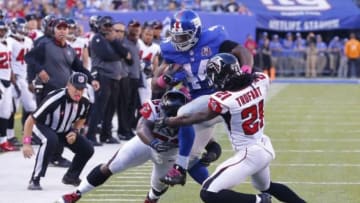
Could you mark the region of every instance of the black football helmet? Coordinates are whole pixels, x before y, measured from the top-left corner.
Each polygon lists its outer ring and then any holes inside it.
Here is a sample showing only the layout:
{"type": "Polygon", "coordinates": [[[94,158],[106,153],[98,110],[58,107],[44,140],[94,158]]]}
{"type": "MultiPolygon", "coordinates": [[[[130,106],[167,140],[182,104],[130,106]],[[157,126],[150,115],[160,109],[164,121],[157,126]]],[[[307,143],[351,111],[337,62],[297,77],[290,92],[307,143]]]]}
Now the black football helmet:
{"type": "Polygon", "coordinates": [[[41,22],[41,30],[47,35],[52,35],[52,25],[56,18],[54,15],[48,15],[44,17],[41,22]]]}
{"type": "Polygon", "coordinates": [[[176,116],[178,109],[182,106],[187,103],[187,98],[183,92],[176,90],[169,90],[171,91],[167,91],[162,97],[161,102],[161,107],[164,112],[166,116],[176,116]]]}
{"type": "Polygon", "coordinates": [[[94,15],[90,17],[89,20],[89,26],[91,30],[91,31],[96,32],[98,32],[99,27],[98,22],[101,16],[97,15],[94,15]]]}
{"type": "Polygon", "coordinates": [[[9,26],[10,30],[12,35],[19,37],[27,36],[28,32],[26,25],[27,22],[25,18],[17,17],[15,18],[14,18],[10,21],[9,26]]]}
{"type": "Polygon", "coordinates": [[[240,67],[239,63],[237,59],[234,55],[227,53],[221,53],[214,55],[208,62],[206,66],[206,72],[208,77],[213,83],[216,89],[221,90],[226,90],[231,86],[232,80],[233,78],[237,78],[243,74],[240,67]]]}

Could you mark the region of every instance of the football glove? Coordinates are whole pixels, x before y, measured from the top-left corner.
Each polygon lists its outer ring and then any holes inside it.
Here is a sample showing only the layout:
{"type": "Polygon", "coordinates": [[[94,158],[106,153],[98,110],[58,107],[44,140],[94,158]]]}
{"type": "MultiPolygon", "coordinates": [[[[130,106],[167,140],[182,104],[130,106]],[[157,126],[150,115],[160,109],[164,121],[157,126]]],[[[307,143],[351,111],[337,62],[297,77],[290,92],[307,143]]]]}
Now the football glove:
{"type": "Polygon", "coordinates": [[[214,141],[210,141],[205,148],[206,150],[207,151],[202,154],[202,159],[201,157],[200,162],[206,166],[208,166],[213,162],[217,160],[221,155],[222,151],[221,147],[218,143],[214,141]]]}
{"type": "Polygon", "coordinates": [[[152,148],[159,153],[164,152],[165,152],[174,148],[177,147],[177,144],[170,142],[165,142],[161,141],[158,139],[153,139],[149,145],[152,148]]]}

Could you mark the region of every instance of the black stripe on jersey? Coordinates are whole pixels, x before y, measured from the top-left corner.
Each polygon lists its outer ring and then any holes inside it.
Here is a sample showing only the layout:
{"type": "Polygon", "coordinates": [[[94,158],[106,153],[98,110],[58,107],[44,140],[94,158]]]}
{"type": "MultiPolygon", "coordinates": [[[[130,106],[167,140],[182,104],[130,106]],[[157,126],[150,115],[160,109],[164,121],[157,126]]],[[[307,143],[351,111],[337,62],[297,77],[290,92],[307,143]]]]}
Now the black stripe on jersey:
{"type": "Polygon", "coordinates": [[[58,118],[58,121],[55,120],[55,122],[57,122],[56,132],[64,132],[62,131],[64,130],[59,128],[61,127],[63,122],[64,122],[65,112],[66,106],[65,102],[61,102],[60,106],[60,110],[58,118]]]}
{"type": "Polygon", "coordinates": [[[73,104],[71,103],[67,103],[66,101],[66,107],[67,109],[70,108],[69,111],[67,119],[66,117],[64,128],[63,127],[62,131],[66,131],[68,128],[69,130],[68,126],[71,116],[72,118],[73,112],[73,104]]]}
{"type": "Polygon", "coordinates": [[[223,118],[229,131],[231,132],[231,115],[229,110],[227,113],[226,111],[226,113],[221,115],[223,118]]]}
{"type": "Polygon", "coordinates": [[[79,103],[76,104],[72,101],[67,93],[65,88],[54,91],[49,95],[48,95],[38,108],[33,114],[33,116],[36,121],[49,127],[58,133],[64,133],[70,130],[71,126],[73,122],[82,117],[81,113],[86,114],[88,111],[90,103],[86,97],[82,97],[79,103]],[[75,109],[77,105],[78,109],[75,109]]]}

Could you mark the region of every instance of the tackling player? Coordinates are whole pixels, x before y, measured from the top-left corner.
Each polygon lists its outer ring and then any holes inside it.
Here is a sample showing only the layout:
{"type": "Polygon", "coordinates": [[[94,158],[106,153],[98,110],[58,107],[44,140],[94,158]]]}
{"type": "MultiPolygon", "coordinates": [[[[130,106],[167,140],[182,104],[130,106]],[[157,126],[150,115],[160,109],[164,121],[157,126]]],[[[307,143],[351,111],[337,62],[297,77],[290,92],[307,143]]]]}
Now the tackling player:
{"type": "MultiPolygon", "coordinates": [[[[185,85],[189,88],[191,96],[193,100],[179,110],[178,115],[182,115],[191,112],[206,109],[206,104],[210,94],[215,91],[210,82],[207,78],[205,72],[207,62],[211,57],[220,52],[225,52],[232,53],[239,58],[243,69],[251,69],[253,62],[253,57],[246,49],[237,43],[228,39],[227,34],[223,26],[214,26],[202,31],[202,26],[200,18],[194,11],[188,10],[183,10],[175,14],[171,21],[170,38],[161,44],[161,48],[162,56],[165,62],[155,74],[152,84],[154,89],[164,88],[168,85],[173,85],[185,80],[185,85]],[[165,71],[168,64],[177,64],[178,66],[165,71]]],[[[208,176],[208,172],[206,166],[199,161],[202,152],[212,136],[215,124],[221,122],[221,118],[217,117],[212,120],[201,123],[195,124],[194,128],[190,125],[181,127],[179,133],[179,143],[180,149],[176,164],[166,177],[162,179],[165,183],[172,185],[177,184],[185,184],[186,170],[187,168],[189,173],[200,185],[208,176]],[[188,167],[189,157],[189,153],[191,160],[188,167]]]]}
{"type": "Polygon", "coordinates": [[[302,203],[306,202],[289,188],[283,184],[271,182],[269,165],[276,156],[269,137],[264,134],[264,106],[270,83],[268,76],[262,73],[255,73],[249,74],[242,71],[238,62],[234,55],[226,53],[222,53],[216,55],[209,60],[206,67],[207,76],[213,83],[218,91],[211,95],[206,109],[171,118],[164,118],[161,123],[167,126],[175,126],[192,124],[210,120],[220,115],[224,120],[226,124],[228,132],[228,136],[235,154],[231,157],[219,165],[211,176],[204,181],[200,195],[202,200],[206,203],[236,203],[240,202],[245,203],[271,203],[271,198],[270,194],[277,198],[281,202],[302,203]],[[249,175],[255,188],[263,193],[256,195],[247,194],[233,191],[232,188],[243,183],[249,175]]]}
{"type": "Polygon", "coordinates": [[[154,126],[155,120],[162,116],[175,116],[179,107],[185,104],[187,100],[186,96],[182,92],[173,90],[165,93],[161,100],[159,99],[150,101],[144,104],[141,110],[142,117],[140,119],[137,126],[137,135],[121,147],[110,160],[108,163],[96,166],[81,183],[74,193],[66,194],[60,198],[59,203],[73,203],[78,201],[82,195],[103,184],[108,178],[114,174],[122,172],[130,168],[144,164],[149,160],[153,160],[153,169],[151,179],[151,188],[144,203],[156,203],[162,194],[164,194],[169,186],[159,181],[160,177],[164,176],[174,163],[175,158],[178,152],[177,139],[178,128],[174,128],[154,126]]]}

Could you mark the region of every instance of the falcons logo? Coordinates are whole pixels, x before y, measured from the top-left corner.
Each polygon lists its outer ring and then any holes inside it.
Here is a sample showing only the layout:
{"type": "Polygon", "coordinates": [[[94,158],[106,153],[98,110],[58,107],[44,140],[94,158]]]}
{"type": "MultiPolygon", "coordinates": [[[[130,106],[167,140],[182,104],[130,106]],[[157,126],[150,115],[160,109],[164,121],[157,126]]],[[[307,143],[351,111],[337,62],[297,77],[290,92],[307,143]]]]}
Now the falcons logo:
{"type": "Polygon", "coordinates": [[[222,112],[222,108],[220,103],[214,99],[212,98],[211,97],[208,104],[208,108],[213,111],[217,113],[221,113],[222,112]]]}

